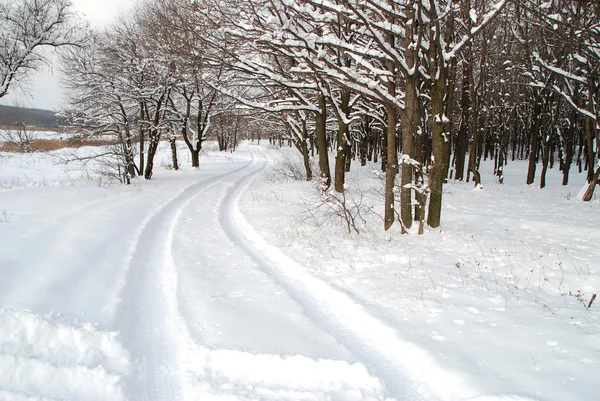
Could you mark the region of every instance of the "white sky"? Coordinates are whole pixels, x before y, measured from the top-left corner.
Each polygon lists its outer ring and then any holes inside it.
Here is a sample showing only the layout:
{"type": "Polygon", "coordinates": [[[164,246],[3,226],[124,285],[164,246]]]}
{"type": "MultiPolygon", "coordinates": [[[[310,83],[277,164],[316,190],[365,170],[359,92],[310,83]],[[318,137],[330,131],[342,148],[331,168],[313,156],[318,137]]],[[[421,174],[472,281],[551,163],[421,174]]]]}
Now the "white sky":
{"type": "MultiPolygon", "coordinates": [[[[0,104],[14,105],[55,110],[59,110],[65,102],[65,96],[64,92],[60,86],[60,74],[54,61],[52,65],[44,68],[36,74],[31,76],[23,86],[26,91],[22,91],[12,86],[8,95],[0,99],[0,104]]],[[[76,10],[82,14],[83,18],[89,22],[92,28],[99,28],[110,22],[118,15],[126,11],[132,6],[135,0],[71,0],[76,10]]]]}

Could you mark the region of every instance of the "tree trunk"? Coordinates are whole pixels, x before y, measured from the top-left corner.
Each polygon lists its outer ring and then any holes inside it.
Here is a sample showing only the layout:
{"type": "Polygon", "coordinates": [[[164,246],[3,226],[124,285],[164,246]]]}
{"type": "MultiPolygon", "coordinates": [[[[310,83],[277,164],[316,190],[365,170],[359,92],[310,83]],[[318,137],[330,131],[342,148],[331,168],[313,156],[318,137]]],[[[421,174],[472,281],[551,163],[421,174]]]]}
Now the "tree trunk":
{"type": "MultiPolygon", "coordinates": [[[[186,113],[183,119],[181,129],[181,134],[187,147],[190,152],[191,156],[192,167],[199,168],[199,162],[200,140],[198,140],[196,148],[194,146],[189,137],[189,118],[191,114],[191,98],[187,100],[186,109],[186,113]]],[[[198,137],[202,134],[200,132],[200,127],[198,127],[198,137]]]]}
{"type": "MultiPolygon", "coordinates": [[[[404,234],[412,225],[413,218],[412,209],[413,161],[413,142],[415,125],[420,116],[418,115],[416,85],[417,58],[416,49],[417,43],[413,42],[416,36],[414,31],[416,23],[414,16],[414,10],[412,2],[407,2],[405,9],[407,20],[412,22],[406,26],[404,41],[406,63],[408,68],[414,72],[406,74],[405,79],[405,108],[401,111],[402,123],[402,152],[401,161],[402,169],[401,173],[400,204],[400,209],[401,229],[404,234]]],[[[416,29],[420,29],[417,25],[416,29]]]]}
{"type": "Polygon", "coordinates": [[[156,130],[152,129],[149,134],[149,138],[150,142],[148,148],[148,154],[146,166],[144,176],[145,179],[151,179],[153,172],[153,162],[157,149],[159,143],[160,135],[156,130]]]}
{"type": "Polygon", "coordinates": [[[173,134],[169,139],[172,155],[172,163],[174,171],[179,169],[178,162],[177,151],[176,142],[176,138],[173,134]]]}
{"type": "MultiPolygon", "coordinates": [[[[384,216],[384,229],[387,230],[391,228],[395,220],[395,195],[394,190],[398,164],[397,157],[396,122],[396,111],[393,104],[387,103],[385,106],[387,121],[387,132],[384,136],[385,144],[385,153],[382,152],[382,168],[386,172],[385,183],[384,216]]],[[[396,85],[393,79],[388,78],[386,85],[388,94],[392,97],[396,96],[396,85]]],[[[396,65],[391,61],[386,61],[386,68],[390,76],[396,76],[396,65]]],[[[389,46],[395,48],[395,35],[389,34],[386,40],[389,46]]]]}
{"type": "Polygon", "coordinates": [[[199,168],[199,156],[200,150],[198,149],[190,149],[191,155],[192,168],[193,167],[199,168]]]}
{"type": "Polygon", "coordinates": [[[503,144],[499,144],[497,163],[497,172],[496,172],[500,184],[503,184],[504,179],[503,172],[506,156],[506,150],[505,152],[506,147],[503,144]]]}
{"type": "Polygon", "coordinates": [[[438,75],[438,79],[434,81],[431,90],[431,99],[432,115],[431,119],[432,139],[432,157],[433,159],[430,171],[430,197],[427,222],[430,227],[435,228],[440,226],[441,220],[442,194],[445,177],[446,167],[444,163],[444,146],[448,132],[444,129],[448,126],[445,123],[446,117],[444,114],[444,100],[446,81],[444,68],[440,66],[439,71],[435,71],[431,76],[433,77],[438,75]]]}
{"type": "Polygon", "coordinates": [[[357,154],[356,149],[353,149],[352,144],[352,138],[350,138],[349,128],[350,127],[346,126],[345,131],[345,135],[347,139],[347,141],[345,147],[345,171],[346,173],[350,172],[352,160],[355,159],[356,155],[357,154]]]}
{"type": "MultiPolygon", "coordinates": [[[[379,151],[381,162],[381,168],[382,172],[386,172],[387,165],[388,143],[388,133],[389,127],[388,127],[382,137],[380,141],[380,146],[379,151]]],[[[386,113],[386,117],[389,121],[389,118],[386,113]]]]}
{"type": "Polygon", "coordinates": [[[397,171],[396,133],[396,115],[393,105],[386,105],[387,123],[387,144],[386,165],[385,169],[386,175],[385,181],[384,224],[384,229],[387,230],[392,226],[395,220],[395,196],[394,191],[395,183],[395,179],[397,171]]]}
{"type": "Polygon", "coordinates": [[[529,155],[529,163],[526,183],[529,185],[533,184],[535,177],[536,166],[539,142],[539,132],[541,125],[541,101],[537,95],[535,101],[536,101],[533,112],[533,117],[535,121],[531,131],[531,147],[529,155]]]}
{"type": "Polygon", "coordinates": [[[360,136],[359,147],[359,151],[360,165],[365,167],[368,157],[370,161],[369,150],[370,145],[369,141],[370,137],[368,131],[367,123],[363,120],[361,124],[362,126],[362,131],[360,136]]]}
{"type": "Polygon", "coordinates": [[[540,189],[543,189],[546,185],[546,174],[548,169],[549,163],[550,149],[552,145],[552,133],[546,138],[545,145],[543,150],[542,159],[542,170],[540,176],[540,189]]]}
{"type": "Polygon", "coordinates": [[[302,140],[300,145],[300,149],[303,157],[304,168],[305,168],[306,181],[312,181],[312,172],[310,164],[310,159],[308,143],[307,144],[308,138],[308,132],[305,118],[302,121],[302,140]]]}
{"type": "MultiPolygon", "coordinates": [[[[441,223],[441,217],[443,185],[447,178],[449,157],[447,153],[449,149],[450,131],[450,119],[445,115],[452,112],[451,105],[444,105],[447,92],[447,71],[440,45],[442,32],[432,31],[430,35],[429,60],[429,73],[431,81],[430,95],[431,99],[431,115],[430,119],[431,129],[431,163],[429,176],[430,197],[427,220],[428,225],[433,228],[439,227],[441,223]]],[[[452,42],[454,16],[449,16],[449,22],[443,35],[445,44],[452,42]]]]}
{"type": "Polygon", "coordinates": [[[573,143],[575,131],[577,115],[577,111],[573,108],[571,113],[571,117],[569,123],[569,127],[564,138],[563,146],[564,152],[563,168],[562,169],[563,176],[562,185],[564,186],[568,185],[569,177],[570,170],[573,159],[573,143]]]}
{"type": "Polygon", "coordinates": [[[480,131],[478,125],[478,102],[476,88],[472,84],[471,101],[471,111],[472,133],[473,138],[469,155],[469,170],[473,175],[473,180],[475,184],[475,187],[481,185],[481,177],[479,171],[479,157],[481,153],[480,147],[481,143],[480,138],[480,131]]]}
{"type": "Polygon", "coordinates": [[[319,106],[320,112],[316,113],[316,124],[317,146],[317,150],[319,158],[319,163],[321,183],[323,190],[327,190],[331,185],[331,178],[328,155],[328,149],[326,127],[326,105],[324,96],[319,92],[319,106]]]}
{"type": "Polygon", "coordinates": [[[461,116],[460,125],[456,139],[455,150],[455,179],[461,181],[464,179],[465,162],[468,139],[468,133],[470,124],[469,115],[471,104],[470,97],[471,67],[470,63],[465,61],[463,64],[462,73],[463,82],[461,100],[461,116]]]}
{"type": "Polygon", "coordinates": [[[599,184],[600,172],[600,165],[596,170],[591,179],[588,185],[588,187],[582,199],[584,201],[590,201],[592,200],[595,187],[599,184]]]}
{"type": "Polygon", "coordinates": [[[232,152],[236,150],[238,143],[238,131],[239,119],[239,115],[236,115],[235,126],[234,124],[233,141],[232,152]]]}
{"type": "Polygon", "coordinates": [[[145,134],[143,126],[145,120],[144,117],[144,104],[140,102],[140,108],[139,131],[139,174],[140,176],[144,175],[144,146],[145,134]]]}
{"type": "MultiPolygon", "coordinates": [[[[449,175],[452,146],[453,109],[454,109],[457,66],[457,58],[455,57],[450,62],[447,80],[447,102],[445,106],[447,121],[447,126],[446,130],[448,133],[446,139],[445,137],[444,150],[445,182],[447,182],[449,175]]],[[[452,29],[453,23],[449,23],[449,29],[452,29]]]]}
{"type": "Polygon", "coordinates": [[[337,145],[335,161],[334,180],[335,191],[340,193],[344,191],[345,177],[347,158],[347,150],[348,144],[347,131],[347,127],[344,120],[347,118],[350,98],[350,92],[347,90],[342,90],[341,98],[337,118],[338,122],[337,145]]]}
{"type": "MultiPolygon", "coordinates": [[[[422,148],[423,133],[417,129],[414,137],[413,158],[417,164],[414,170],[414,180],[417,190],[415,195],[414,220],[419,223],[418,235],[424,234],[425,208],[427,199],[427,195],[424,191],[424,184],[422,148]]],[[[416,116],[420,116],[420,110],[419,103],[418,100],[415,104],[417,108],[416,116]]]]}
{"type": "MultiPolygon", "coordinates": [[[[551,132],[546,136],[544,144],[544,148],[542,150],[542,170],[540,180],[540,189],[544,188],[546,185],[546,176],[548,168],[552,168],[551,163],[552,150],[554,146],[554,135],[552,130],[557,126],[559,117],[561,114],[561,103],[559,97],[558,101],[553,101],[556,105],[556,109],[554,111],[554,118],[550,125],[547,129],[551,132]]],[[[552,97],[549,101],[552,102],[552,97]]]]}
{"type": "Polygon", "coordinates": [[[127,175],[127,183],[130,184],[130,179],[136,175],[136,170],[134,154],[133,145],[131,134],[129,128],[126,128],[124,152],[125,156],[127,175]]]}
{"type": "Polygon", "coordinates": [[[583,140],[585,130],[580,130],[579,135],[579,145],[578,149],[577,160],[578,172],[582,174],[582,167],[583,163],[582,158],[583,160],[583,156],[584,138],[583,140]]]}
{"type": "Polygon", "coordinates": [[[595,122],[590,118],[586,118],[585,121],[586,148],[587,174],[587,181],[592,182],[594,175],[595,158],[594,149],[594,141],[595,137],[594,128],[595,122]]]}

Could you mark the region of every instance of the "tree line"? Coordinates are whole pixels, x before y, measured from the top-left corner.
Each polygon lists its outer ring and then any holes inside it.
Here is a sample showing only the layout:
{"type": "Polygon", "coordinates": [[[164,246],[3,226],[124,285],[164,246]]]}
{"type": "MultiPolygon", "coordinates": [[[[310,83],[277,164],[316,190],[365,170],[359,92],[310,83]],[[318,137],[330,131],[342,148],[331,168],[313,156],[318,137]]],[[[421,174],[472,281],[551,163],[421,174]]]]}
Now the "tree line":
{"type": "Polygon", "coordinates": [[[182,137],[197,168],[201,144],[210,135],[218,137],[220,149],[233,148],[242,132],[257,138],[269,136],[290,142],[302,154],[307,181],[313,179],[310,158],[318,159],[318,180],[323,191],[345,192],[345,176],[353,160],[364,166],[368,160],[380,163],[385,174],[384,229],[398,222],[403,232],[413,225],[439,227],[441,220],[443,185],[450,179],[482,184],[479,170],[482,160],[492,159],[499,182],[503,182],[503,168],[510,160],[529,160],[526,183],[545,187],[546,171],[557,163],[566,186],[572,167],[586,174],[588,187],[583,200],[591,200],[600,174],[599,154],[600,2],[583,0],[147,0],[139,2],[133,11],[102,31],[88,33],[85,45],[72,47],[63,58],[72,100],[70,112],[73,122],[88,132],[118,137],[125,181],[136,175],[152,176],[154,154],[162,137],[174,142],[182,137]]]}

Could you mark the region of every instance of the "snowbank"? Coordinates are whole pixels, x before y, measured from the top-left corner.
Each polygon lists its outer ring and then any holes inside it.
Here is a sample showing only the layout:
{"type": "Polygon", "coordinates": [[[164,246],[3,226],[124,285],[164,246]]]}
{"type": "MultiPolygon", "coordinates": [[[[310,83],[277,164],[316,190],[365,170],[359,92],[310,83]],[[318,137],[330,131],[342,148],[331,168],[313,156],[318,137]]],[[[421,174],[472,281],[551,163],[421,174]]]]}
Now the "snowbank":
{"type": "Polygon", "coordinates": [[[95,400],[124,400],[122,379],[129,371],[129,359],[128,354],[119,343],[116,332],[103,331],[89,323],[66,323],[57,315],[42,316],[26,311],[17,311],[2,309],[0,313],[0,400],[13,400],[17,399],[30,400],[60,399],[95,400]]]}

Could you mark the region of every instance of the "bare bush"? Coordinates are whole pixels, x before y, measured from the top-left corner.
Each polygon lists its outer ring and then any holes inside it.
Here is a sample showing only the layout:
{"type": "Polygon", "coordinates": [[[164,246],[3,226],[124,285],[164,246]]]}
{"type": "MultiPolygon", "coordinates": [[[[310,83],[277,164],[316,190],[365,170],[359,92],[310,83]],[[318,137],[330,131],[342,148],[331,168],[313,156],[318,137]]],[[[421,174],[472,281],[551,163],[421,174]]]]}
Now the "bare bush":
{"type": "Polygon", "coordinates": [[[11,217],[11,216],[6,209],[1,209],[0,212],[0,222],[8,223],[11,217]]]}
{"type": "Polygon", "coordinates": [[[96,147],[93,151],[79,152],[76,148],[71,152],[56,155],[58,162],[74,166],[79,170],[91,176],[95,177],[95,181],[101,186],[109,185],[114,182],[127,183],[131,182],[131,177],[127,168],[127,162],[123,154],[122,145],[118,144],[96,147]]]}
{"type": "Polygon", "coordinates": [[[320,227],[323,223],[333,220],[343,224],[348,234],[354,233],[359,234],[362,227],[366,224],[366,220],[363,216],[372,212],[371,207],[364,204],[364,195],[358,185],[353,185],[351,191],[348,185],[341,194],[331,189],[323,190],[322,186],[318,184],[315,186],[316,194],[316,198],[310,202],[305,202],[306,211],[314,222],[320,227]]]}
{"type": "Polygon", "coordinates": [[[16,149],[20,153],[30,153],[34,151],[33,149],[34,137],[32,133],[28,130],[24,124],[20,124],[14,129],[5,129],[0,132],[0,139],[5,142],[6,142],[9,148],[11,147],[16,149]]]}
{"type": "MultiPolygon", "coordinates": [[[[302,161],[300,159],[287,156],[285,156],[273,164],[269,169],[268,180],[272,182],[306,181],[306,171],[302,161]]],[[[311,158],[311,171],[318,171],[318,167],[315,162],[311,158]]]]}

